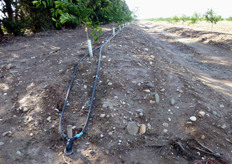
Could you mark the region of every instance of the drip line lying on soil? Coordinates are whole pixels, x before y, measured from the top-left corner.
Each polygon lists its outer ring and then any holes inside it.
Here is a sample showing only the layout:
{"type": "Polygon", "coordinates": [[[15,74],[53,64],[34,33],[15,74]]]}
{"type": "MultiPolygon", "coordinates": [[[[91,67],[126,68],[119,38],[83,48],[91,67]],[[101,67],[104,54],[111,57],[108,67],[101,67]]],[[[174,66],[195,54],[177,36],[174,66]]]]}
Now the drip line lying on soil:
{"type": "Polygon", "coordinates": [[[62,121],[63,115],[65,111],[66,105],[67,104],[70,93],[75,77],[77,73],[78,68],[80,64],[89,54],[90,53],[86,53],[78,62],[76,66],[68,89],[65,100],[62,110],[62,111],[59,123],[59,131],[63,139],[65,139],[67,142],[66,147],[67,149],[67,145],[71,143],[70,148],[72,147],[72,142],[77,139],[83,134],[87,127],[91,113],[93,105],[93,101],[94,99],[97,82],[98,77],[100,68],[101,55],[102,49],[105,45],[115,37],[120,31],[119,29],[115,34],[115,35],[110,36],[103,44],[93,49],[93,53],[94,52],[99,49],[99,56],[97,70],[96,74],[93,88],[92,93],[89,110],[88,114],[84,127],[81,132],[74,137],[72,138],[68,138],[68,136],[63,132],[62,127],[62,121]]]}

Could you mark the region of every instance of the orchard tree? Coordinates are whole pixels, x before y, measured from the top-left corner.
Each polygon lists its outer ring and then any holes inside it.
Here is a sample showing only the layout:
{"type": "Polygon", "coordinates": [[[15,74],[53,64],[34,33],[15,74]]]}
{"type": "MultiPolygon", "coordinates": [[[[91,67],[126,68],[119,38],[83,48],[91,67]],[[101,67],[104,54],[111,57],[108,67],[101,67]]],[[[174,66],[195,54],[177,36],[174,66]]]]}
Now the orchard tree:
{"type": "Polygon", "coordinates": [[[195,12],[190,18],[190,23],[188,24],[194,24],[198,22],[201,18],[201,15],[199,13],[195,12]]]}
{"type": "MultiPolygon", "coordinates": [[[[62,27],[69,28],[75,28],[78,26],[88,26],[92,28],[96,31],[101,32],[101,30],[97,25],[113,22],[120,24],[133,20],[132,13],[129,9],[125,1],[126,0],[0,0],[0,10],[1,14],[0,21],[0,27],[2,27],[6,30],[8,34],[23,35],[24,31],[29,30],[35,32],[42,31],[48,29],[61,29],[62,27]]],[[[0,28],[0,35],[4,35],[2,29],[0,28]]],[[[97,35],[94,35],[96,39],[97,39],[97,35]]]]}
{"type": "Polygon", "coordinates": [[[180,19],[182,22],[183,23],[191,19],[189,18],[191,17],[185,16],[187,15],[182,15],[180,18],[180,19]]]}
{"type": "Polygon", "coordinates": [[[212,26],[211,24],[211,32],[213,28],[213,24],[215,24],[220,21],[223,20],[221,16],[220,15],[216,15],[216,13],[211,9],[207,9],[209,10],[205,13],[204,17],[205,15],[205,19],[207,22],[211,22],[212,26]]]}

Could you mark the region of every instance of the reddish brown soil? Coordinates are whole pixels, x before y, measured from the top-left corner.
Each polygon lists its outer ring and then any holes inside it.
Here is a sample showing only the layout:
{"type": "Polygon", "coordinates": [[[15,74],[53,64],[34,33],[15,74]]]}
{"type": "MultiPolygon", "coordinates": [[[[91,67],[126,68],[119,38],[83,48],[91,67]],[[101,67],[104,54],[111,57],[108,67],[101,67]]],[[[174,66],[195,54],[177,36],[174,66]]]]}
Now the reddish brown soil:
{"type": "MultiPolygon", "coordinates": [[[[210,44],[202,42],[201,33],[197,32],[194,38],[182,34],[186,29],[177,29],[151,22],[136,22],[125,28],[108,44],[103,48],[100,72],[91,119],[85,133],[73,146],[74,154],[68,157],[63,154],[65,144],[60,135],[58,129],[60,113],[74,68],[79,59],[87,52],[84,29],[56,31],[38,34],[30,37],[19,37],[1,45],[0,50],[0,143],[0,163],[6,164],[11,163],[93,163],[155,163],[176,164],[194,163],[198,160],[215,158],[214,153],[221,153],[228,164],[232,159],[232,53],[228,47],[231,47],[231,43],[217,38],[217,33],[211,33],[213,38],[222,44],[210,44]],[[130,135],[127,130],[127,124],[131,121],[135,121],[138,125],[145,124],[147,129],[145,134],[130,135]],[[210,155],[199,150],[198,142],[212,150],[214,155],[210,155]],[[159,94],[160,103],[155,103],[154,94],[159,94]],[[197,122],[189,121],[190,116],[196,116],[197,122]],[[170,104],[171,97],[175,99],[175,105],[170,104]],[[143,109],[143,115],[139,115],[137,109],[143,109]],[[204,116],[199,116],[199,111],[205,112],[204,116]],[[105,113],[105,117],[99,117],[105,113]]],[[[83,127],[87,115],[98,58],[98,51],[93,58],[88,58],[81,64],[74,84],[66,111],[64,115],[63,128],[70,124],[75,126],[74,133],[78,133],[83,127]]],[[[111,24],[103,27],[103,34],[98,42],[94,44],[94,48],[111,35],[111,24]]],[[[230,39],[231,34],[223,34],[230,39]]]]}

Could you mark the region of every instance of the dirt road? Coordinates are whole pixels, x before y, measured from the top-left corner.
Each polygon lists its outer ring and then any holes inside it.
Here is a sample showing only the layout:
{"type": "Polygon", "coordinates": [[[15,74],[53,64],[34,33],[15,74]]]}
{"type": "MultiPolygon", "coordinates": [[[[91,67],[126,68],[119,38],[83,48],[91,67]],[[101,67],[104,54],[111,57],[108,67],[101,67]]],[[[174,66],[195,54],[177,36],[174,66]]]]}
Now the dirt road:
{"type": "Polygon", "coordinates": [[[188,69],[196,75],[198,79],[199,79],[205,84],[231,99],[232,97],[232,82],[231,84],[232,79],[231,74],[232,66],[231,64],[232,60],[231,56],[232,54],[231,50],[226,49],[223,47],[218,47],[207,44],[202,43],[198,41],[198,38],[194,38],[184,37],[177,35],[173,29],[172,33],[162,27],[157,27],[150,22],[143,22],[140,26],[142,28],[147,32],[153,35],[156,42],[163,46],[164,50],[168,52],[167,55],[163,55],[171,62],[178,63],[188,69]]]}
{"type": "MultiPolygon", "coordinates": [[[[135,22],[125,28],[108,44],[102,50],[102,62],[92,115],[86,132],[74,145],[74,154],[68,157],[63,155],[64,143],[58,131],[58,124],[61,110],[65,96],[75,65],[87,50],[85,39],[84,29],[68,30],[38,34],[34,36],[19,38],[0,46],[0,101],[1,105],[0,110],[0,163],[119,163],[155,163],[176,164],[195,163],[200,160],[218,159],[220,163],[230,163],[232,159],[232,77],[232,54],[229,42],[222,42],[225,44],[206,44],[202,38],[179,35],[180,29],[150,22],[135,22]],[[141,135],[138,129],[145,126],[147,131],[141,135]],[[133,130],[138,132],[134,135],[130,134],[133,130]]],[[[73,125],[74,134],[82,130],[87,114],[98,58],[96,53],[93,58],[87,58],[80,66],[64,117],[63,128],[69,124],[73,125]]],[[[103,27],[104,32],[96,46],[100,44],[111,35],[112,24],[103,27]]],[[[225,34],[229,39],[231,34],[225,34]]]]}

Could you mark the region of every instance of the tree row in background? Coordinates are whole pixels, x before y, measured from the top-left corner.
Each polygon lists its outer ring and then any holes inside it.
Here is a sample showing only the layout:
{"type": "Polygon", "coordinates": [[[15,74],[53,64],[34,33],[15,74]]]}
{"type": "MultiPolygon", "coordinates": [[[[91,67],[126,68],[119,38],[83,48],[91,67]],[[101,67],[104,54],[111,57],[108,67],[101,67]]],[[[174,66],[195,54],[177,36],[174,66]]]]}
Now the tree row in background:
{"type": "Polygon", "coordinates": [[[194,24],[200,21],[205,21],[209,22],[213,24],[215,24],[220,21],[226,20],[228,21],[232,21],[232,17],[226,18],[228,19],[223,19],[221,16],[216,14],[212,9],[208,9],[205,13],[205,14],[196,13],[196,12],[191,16],[182,15],[181,17],[175,16],[167,18],[154,18],[151,20],[156,21],[167,21],[171,23],[182,22],[189,22],[189,24],[194,24]]]}
{"type": "Polygon", "coordinates": [[[113,22],[120,24],[130,21],[132,21],[132,14],[127,5],[125,0],[1,0],[1,17],[0,21],[1,25],[0,32],[2,36],[5,30],[6,31],[15,35],[23,35],[24,31],[29,30],[33,32],[37,32],[42,31],[48,29],[61,29],[62,27],[69,28],[75,28],[78,26],[88,26],[96,30],[98,29],[98,25],[113,22]]]}

